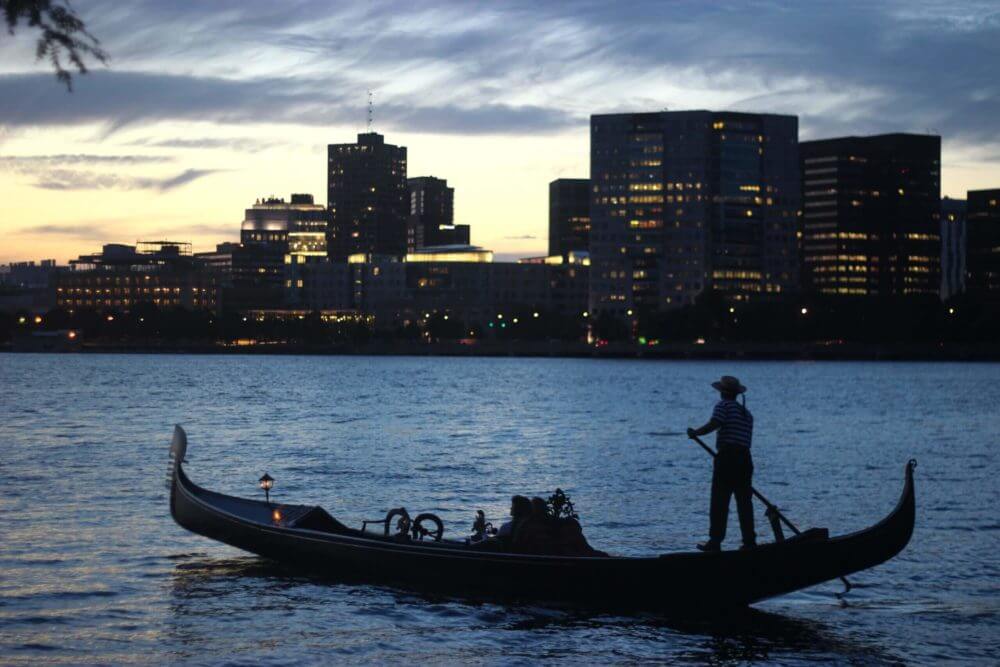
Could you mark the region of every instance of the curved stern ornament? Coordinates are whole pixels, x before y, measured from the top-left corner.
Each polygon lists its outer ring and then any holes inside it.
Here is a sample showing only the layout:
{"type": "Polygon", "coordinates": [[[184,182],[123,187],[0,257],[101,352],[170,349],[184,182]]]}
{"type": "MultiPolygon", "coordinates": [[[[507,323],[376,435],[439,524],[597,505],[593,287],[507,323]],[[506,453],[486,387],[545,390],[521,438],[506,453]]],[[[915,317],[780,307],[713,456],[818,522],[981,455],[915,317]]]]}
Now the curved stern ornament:
{"type": "Polygon", "coordinates": [[[177,468],[185,459],[187,444],[187,440],[186,433],[180,425],[175,426],[169,452],[169,465],[165,482],[168,490],[172,488],[177,468]]]}

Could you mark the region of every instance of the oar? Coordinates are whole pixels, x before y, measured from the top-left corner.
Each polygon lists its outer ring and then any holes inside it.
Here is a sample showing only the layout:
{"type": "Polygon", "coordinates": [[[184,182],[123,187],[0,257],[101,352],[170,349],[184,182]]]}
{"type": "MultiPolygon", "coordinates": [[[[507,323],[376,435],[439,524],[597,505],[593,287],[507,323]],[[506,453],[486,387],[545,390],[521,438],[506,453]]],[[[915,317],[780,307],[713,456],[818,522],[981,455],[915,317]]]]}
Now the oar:
{"type": "MultiPolygon", "coordinates": [[[[767,507],[767,512],[772,513],[776,516],[796,535],[800,535],[801,531],[771,502],[751,485],[752,494],[762,502],[767,507]]],[[[689,436],[714,458],[717,456],[717,452],[710,447],[702,440],[697,436],[689,436]]],[[[839,577],[845,586],[845,589],[841,595],[845,594],[851,590],[852,585],[844,576],[839,577]]]]}

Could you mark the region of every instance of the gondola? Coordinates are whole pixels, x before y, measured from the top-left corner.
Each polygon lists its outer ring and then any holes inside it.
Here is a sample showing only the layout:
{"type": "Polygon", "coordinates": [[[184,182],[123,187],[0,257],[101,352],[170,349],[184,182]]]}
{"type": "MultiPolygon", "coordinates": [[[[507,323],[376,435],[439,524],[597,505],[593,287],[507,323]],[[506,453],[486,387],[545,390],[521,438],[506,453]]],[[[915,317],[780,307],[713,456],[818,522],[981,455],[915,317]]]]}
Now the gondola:
{"type": "Polygon", "coordinates": [[[870,527],[844,536],[830,537],[825,529],[811,529],[793,537],[747,550],[706,553],[671,553],[646,557],[574,556],[485,551],[464,540],[412,540],[407,533],[390,535],[388,517],[383,532],[350,528],[317,506],[286,504],[228,496],[199,487],[188,478],[184,466],[188,437],[179,425],[174,430],[167,480],[172,517],[182,528],[252,553],[342,580],[398,583],[432,593],[493,594],[542,602],[655,611],[703,610],[742,607],[871,568],[895,556],[909,543],[915,522],[914,460],[906,464],[904,489],[896,507],[885,519],[870,527]]]}

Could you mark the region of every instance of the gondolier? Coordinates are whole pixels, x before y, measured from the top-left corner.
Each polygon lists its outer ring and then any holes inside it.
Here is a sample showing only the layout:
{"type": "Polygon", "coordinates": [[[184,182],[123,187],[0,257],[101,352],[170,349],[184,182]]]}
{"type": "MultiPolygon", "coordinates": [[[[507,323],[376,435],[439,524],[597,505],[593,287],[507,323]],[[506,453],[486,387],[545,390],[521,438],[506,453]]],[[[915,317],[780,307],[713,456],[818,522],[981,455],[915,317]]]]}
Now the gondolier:
{"type": "Polygon", "coordinates": [[[703,551],[719,551],[726,535],[730,498],[735,496],[743,542],[742,549],[748,549],[756,546],[752,500],[752,480],[753,466],[751,454],[753,415],[745,408],[745,401],[741,404],[736,399],[748,390],[735,376],[723,376],[720,380],[712,383],[712,387],[719,391],[721,399],[715,406],[710,420],[700,428],[687,430],[688,437],[696,437],[717,431],[716,449],[711,490],[709,540],[696,546],[703,551]]]}

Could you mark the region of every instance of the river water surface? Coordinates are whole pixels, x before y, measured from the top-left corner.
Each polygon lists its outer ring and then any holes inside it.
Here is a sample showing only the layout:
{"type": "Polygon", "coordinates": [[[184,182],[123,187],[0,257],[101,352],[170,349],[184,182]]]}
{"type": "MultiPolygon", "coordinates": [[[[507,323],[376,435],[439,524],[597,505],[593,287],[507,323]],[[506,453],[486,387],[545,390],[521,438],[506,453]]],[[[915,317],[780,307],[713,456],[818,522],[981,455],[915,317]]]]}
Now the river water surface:
{"type": "MultiPolygon", "coordinates": [[[[244,664],[355,663],[590,664],[656,661],[896,664],[950,662],[995,663],[1000,645],[1000,412],[994,399],[1000,382],[1000,364],[705,362],[532,359],[90,355],[4,355],[0,358],[0,662],[244,664]],[[287,569],[181,530],[170,518],[163,480],[172,425],[182,423],[189,433],[189,473],[196,482],[218,491],[255,497],[257,479],[265,470],[277,479],[273,496],[289,502],[318,503],[351,526],[398,506],[440,514],[451,536],[467,534],[476,508],[501,521],[513,492],[546,496],[557,486],[570,492],[592,545],[620,555],[687,550],[706,536],[710,461],[683,433],[708,419],[715,396],[708,383],[724,373],[737,375],[749,386],[748,407],[755,415],[755,484],[801,526],[824,526],[837,534],[865,527],[891,511],[902,488],[904,462],[917,458],[917,525],[911,545],[892,562],[852,577],[857,588],[841,603],[836,582],[759,604],[749,613],[709,620],[582,613],[559,609],[425,596],[389,587],[330,582],[287,569]]],[[[739,546],[736,516],[731,516],[727,548],[739,546]]],[[[758,531],[768,530],[758,505],[758,531]]]]}

